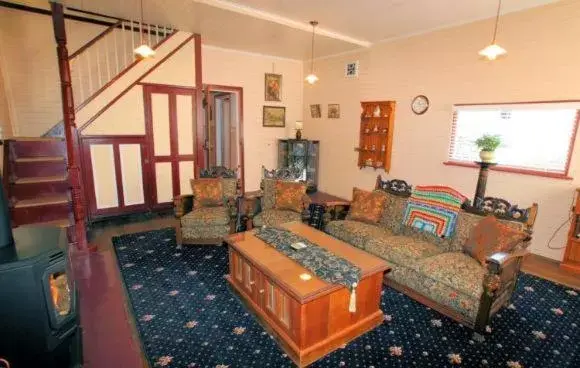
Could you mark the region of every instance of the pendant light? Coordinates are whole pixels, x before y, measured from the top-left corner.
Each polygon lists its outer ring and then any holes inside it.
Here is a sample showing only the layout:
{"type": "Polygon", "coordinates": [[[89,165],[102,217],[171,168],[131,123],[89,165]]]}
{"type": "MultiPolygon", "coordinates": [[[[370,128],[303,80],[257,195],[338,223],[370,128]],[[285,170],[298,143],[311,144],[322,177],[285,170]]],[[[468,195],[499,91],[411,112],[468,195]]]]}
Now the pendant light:
{"type": "Polygon", "coordinates": [[[314,44],[315,28],[318,24],[318,22],[316,21],[309,21],[312,26],[312,32],[311,53],[311,68],[310,73],[305,79],[309,84],[313,84],[317,82],[319,79],[314,73],[313,69],[314,59],[314,44]]]}
{"type": "MultiPolygon", "coordinates": [[[[134,51],[135,54],[140,58],[144,59],[153,57],[155,55],[155,51],[146,43],[144,42],[143,31],[143,0],[140,1],[141,6],[140,10],[141,14],[140,29],[140,46],[137,47],[134,51]]],[[[150,40],[150,35],[149,38],[150,40]]]]}
{"type": "Polygon", "coordinates": [[[479,55],[489,60],[494,60],[501,56],[508,54],[506,50],[500,46],[496,44],[496,40],[497,32],[499,21],[501,6],[501,0],[499,0],[497,13],[495,22],[495,26],[492,41],[490,45],[479,51],[479,55]]]}

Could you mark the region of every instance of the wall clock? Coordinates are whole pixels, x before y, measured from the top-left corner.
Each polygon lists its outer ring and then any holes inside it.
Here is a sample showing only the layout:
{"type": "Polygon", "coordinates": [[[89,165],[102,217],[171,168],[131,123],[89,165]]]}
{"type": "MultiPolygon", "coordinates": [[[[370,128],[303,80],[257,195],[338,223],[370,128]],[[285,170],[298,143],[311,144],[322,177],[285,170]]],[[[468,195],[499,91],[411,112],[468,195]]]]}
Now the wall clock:
{"type": "Polygon", "coordinates": [[[429,107],[429,100],[426,96],[422,95],[418,95],[413,99],[411,104],[412,110],[415,114],[420,115],[424,114],[428,109],[429,107]]]}

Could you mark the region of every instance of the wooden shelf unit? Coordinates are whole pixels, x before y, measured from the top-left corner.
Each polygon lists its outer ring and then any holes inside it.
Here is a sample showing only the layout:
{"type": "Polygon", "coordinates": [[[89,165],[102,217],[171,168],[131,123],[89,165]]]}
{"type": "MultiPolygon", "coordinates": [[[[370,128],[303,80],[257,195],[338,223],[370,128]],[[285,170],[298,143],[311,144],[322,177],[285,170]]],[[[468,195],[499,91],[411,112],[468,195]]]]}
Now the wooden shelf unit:
{"type": "Polygon", "coordinates": [[[370,101],[361,103],[362,110],[361,115],[359,146],[354,148],[358,153],[358,168],[370,167],[375,169],[383,169],[388,173],[390,169],[393,138],[395,111],[396,101],[370,101]]]}
{"type": "Polygon", "coordinates": [[[580,188],[576,188],[575,203],[572,209],[572,219],[568,235],[567,244],[563,259],[560,265],[560,268],[580,275],[580,188]]]}

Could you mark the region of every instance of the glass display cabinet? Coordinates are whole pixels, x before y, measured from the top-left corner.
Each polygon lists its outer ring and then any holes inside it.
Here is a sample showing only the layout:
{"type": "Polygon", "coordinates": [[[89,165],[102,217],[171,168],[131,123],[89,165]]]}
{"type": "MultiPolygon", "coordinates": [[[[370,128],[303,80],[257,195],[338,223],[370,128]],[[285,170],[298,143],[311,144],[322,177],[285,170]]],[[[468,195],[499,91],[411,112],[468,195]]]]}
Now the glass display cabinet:
{"type": "Polygon", "coordinates": [[[278,143],[278,168],[293,168],[303,170],[303,175],[301,179],[307,182],[308,186],[308,192],[315,192],[317,189],[319,172],[319,141],[288,139],[281,139],[278,143]]]}

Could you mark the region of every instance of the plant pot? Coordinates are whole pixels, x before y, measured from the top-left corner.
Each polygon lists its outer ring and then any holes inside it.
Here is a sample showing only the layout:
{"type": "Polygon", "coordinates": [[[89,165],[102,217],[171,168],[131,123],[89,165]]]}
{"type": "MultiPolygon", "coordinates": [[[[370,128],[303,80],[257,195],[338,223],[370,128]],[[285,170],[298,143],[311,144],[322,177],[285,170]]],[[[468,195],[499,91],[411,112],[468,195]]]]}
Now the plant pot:
{"type": "Polygon", "coordinates": [[[483,150],[479,153],[481,161],[487,163],[491,163],[495,162],[495,152],[493,151],[485,151],[483,150]]]}

